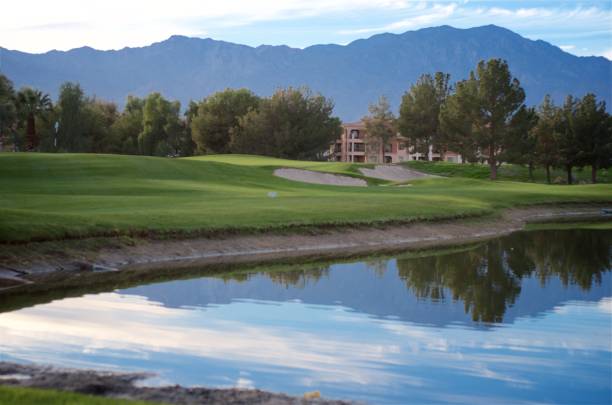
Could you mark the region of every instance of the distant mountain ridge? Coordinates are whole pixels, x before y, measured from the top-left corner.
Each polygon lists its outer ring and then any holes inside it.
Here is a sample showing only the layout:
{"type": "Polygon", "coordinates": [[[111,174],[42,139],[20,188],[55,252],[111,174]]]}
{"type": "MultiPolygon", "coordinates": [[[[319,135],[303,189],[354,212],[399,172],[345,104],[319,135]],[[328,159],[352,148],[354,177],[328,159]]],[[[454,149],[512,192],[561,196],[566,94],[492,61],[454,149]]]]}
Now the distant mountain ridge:
{"type": "Polygon", "coordinates": [[[56,97],[60,84],[66,81],[79,81],[87,94],[118,102],[121,106],[128,94],[141,96],[157,91],[172,99],[179,99],[184,107],[191,99],[198,100],[214,92],[229,87],[246,87],[261,95],[269,95],[278,87],[305,85],[336,101],[335,113],[344,120],[355,120],[367,113],[367,106],[382,94],[388,96],[394,107],[398,107],[402,95],[421,74],[442,71],[450,73],[453,81],[464,79],[481,59],[502,58],[507,60],[513,73],[521,82],[526,91],[528,104],[539,104],[547,92],[559,103],[568,94],[579,96],[592,91],[609,105],[612,101],[612,62],[602,57],[576,57],[542,40],[532,41],[504,28],[490,25],[467,29],[458,29],[448,26],[433,27],[399,34],[382,34],[354,41],[347,45],[315,45],[303,49],[265,45],[254,47],[215,40],[175,36],[149,46],[108,51],[101,51],[86,47],[65,51],[52,51],[41,54],[32,54],[0,48],[0,71],[11,79],[17,87],[28,85],[38,88],[56,97]]]}

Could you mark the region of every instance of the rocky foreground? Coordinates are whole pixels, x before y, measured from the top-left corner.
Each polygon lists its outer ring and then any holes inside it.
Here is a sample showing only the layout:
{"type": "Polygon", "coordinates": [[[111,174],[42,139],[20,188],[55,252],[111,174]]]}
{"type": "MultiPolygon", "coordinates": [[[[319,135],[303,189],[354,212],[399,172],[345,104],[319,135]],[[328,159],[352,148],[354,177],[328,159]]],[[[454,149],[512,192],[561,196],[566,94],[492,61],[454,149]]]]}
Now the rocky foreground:
{"type": "Polygon", "coordinates": [[[60,369],[46,366],[30,365],[23,365],[5,362],[0,362],[0,384],[23,387],[52,389],[76,392],[84,394],[97,395],[113,398],[141,400],[171,404],[258,404],[275,405],[316,404],[335,405],[348,404],[348,402],[327,400],[318,397],[318,393],[308,393],[301,398],[258,390],[230,388],[226,389],[206,388],[200,387],[188,388],[177,385],[173,386],[155,387],[138,386],[135,384],[153,375],[142,373],[119,373],[88,370],[60,369]]]}

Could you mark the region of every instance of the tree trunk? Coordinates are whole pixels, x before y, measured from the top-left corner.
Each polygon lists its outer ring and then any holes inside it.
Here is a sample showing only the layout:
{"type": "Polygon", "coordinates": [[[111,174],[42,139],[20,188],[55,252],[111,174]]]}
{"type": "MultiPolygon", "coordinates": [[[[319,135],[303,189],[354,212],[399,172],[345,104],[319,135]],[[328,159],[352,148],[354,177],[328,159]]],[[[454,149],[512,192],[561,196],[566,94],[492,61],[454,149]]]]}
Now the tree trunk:
{"type": "Polygon", "coordinates": [[[567,165],[566,167],[567,175],[567,184],[570,185],[572,184],[572,167],[571,165],[567,165]]]}
{"type": "Polygon", "coordinates": [[[27,119],[26,128],[26,138],[27,142],[26,146],[26,150],[30,151],[35,149],[37,146],[36,132],[35,123],[35,119],[33,115],[34,114],[30,114],[27,119]]]}
{"type": "Polygon", "coordinates": [[[530,161],[528,165],[529,177],[530,181],[533,181],[533,163],[531,162],[530,161]]]}
{"type": "Polygon", "coordinates": [[[495,151],[493,146],[489,146],[489,158],[488,158],[490,169],[490,179],[492,180],[496,180],[497,176],[497,164],[495,155],[495,151]]]}
{"type": "Polygon", "coordinates": [[[596,164],[593,164],[592,166],[591,179],[593,184],[597,183],[597,168],[596,164]]]}
{"type": "Polygon", "coordinates": [[[550,184],[551,184],[551,178],[550,169],[550,165],[548,164],[546,164],[546,171],[547,183],[550,184]]]}

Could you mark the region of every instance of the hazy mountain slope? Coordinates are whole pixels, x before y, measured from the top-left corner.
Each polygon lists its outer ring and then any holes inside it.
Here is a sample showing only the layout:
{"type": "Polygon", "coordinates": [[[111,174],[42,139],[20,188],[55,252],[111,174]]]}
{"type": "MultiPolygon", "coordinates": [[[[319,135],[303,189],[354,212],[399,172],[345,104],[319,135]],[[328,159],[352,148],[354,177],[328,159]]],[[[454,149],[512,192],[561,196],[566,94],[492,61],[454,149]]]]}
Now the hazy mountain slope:
{"type": "Polygon", "coordinates": [[[13,80],[16,86],[32,85],[56,96],[59,85],[65,81],[79,81],[87,93],[122,103],[128,94],[143,95],[158,90],[168,97],[179,99],[183,104],[227,87],[247,87],[262,95],[268,95],[277,87],[306,85],[336,100],[336,114],[347,120],[357,119],[366,113],[368,103],[375,101],[380,94],[386,94],[397,107],[402,93],[424,72],[447,71],[454,80],[465,78],[479,60],[497,57],[507,59],[512,70],[526,89],[529,104],[538,104],[546,93],[551,93],[559,103],[566,94],[582,95],[586,92],[594,92],[610,104],[612,97],[612,62],[602,57],[577,57],[545,42],[528,40],[504,28],[488,26],[462,30],[444,26],[397,34],[383,34],[352,42],[348,45],[316,45],[302,50],[281,46],[260,46],[256,48],[221,41],[174,36],[165,41],[140,48],[126,48],[116,51],[99,51],[85,47],[64,52],[54,51],[43,54],[31,54],[1,49],[0,69],[13,80]]]}

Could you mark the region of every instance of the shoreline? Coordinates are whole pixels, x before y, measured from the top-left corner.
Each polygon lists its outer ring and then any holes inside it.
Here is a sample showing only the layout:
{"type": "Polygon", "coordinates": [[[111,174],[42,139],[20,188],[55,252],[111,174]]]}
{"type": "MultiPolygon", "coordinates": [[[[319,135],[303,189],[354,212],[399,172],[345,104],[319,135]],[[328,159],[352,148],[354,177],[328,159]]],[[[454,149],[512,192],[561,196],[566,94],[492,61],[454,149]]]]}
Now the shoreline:
{"type": "Polygon", "coordinates": [[[24,245],[4,245],[5,255],[0,260],[0,292],[27,284],[43,282],[51,276],[66,278],[85,273],[112,273],[130,271],[162,270],[170,268],[201,267],[224,264],[258,264],[285,259],[342,257],[415,249],[421,249],[475,242],[505,235],[523,229],[527,223],[603,218],[600,204],[566,204],[551,206],[537,206],[507,209],[496,215],[451,220],[373,227],[340,227],[336,229],[324,229],[309,233],[271,233],[236,235],[214,238],[203,238],[168,240],[159,240],[107,238],[100,240],[71,240],[51,242],[34,242],[24,245]]]}
{"type": "Polygon", "coordinates": [[[105,397],[111,399],[124,399],[146,401],[150,401],[154,403],[177,404],[214,403],[227,404],[272,404],[279,405],[302,404],[343,405],[353,403],[341,400],[330,400],[322,398],[318,392],[305,393],[303,397],[297,397],[255,389],[195,387],[186,387],[178,385],[166,386],[146,386],[146,379],[155,376],[148,373],[128,372],[117,372],[97,370],[84,370],[37,365],[0,362],[0,386],[24,388],[50,389],[105,397]]]}
{"type": "MultiPolygon", "coordinates": [[[[423,222],[407,225],[368,229],[344,229],[308,235],[300,234],[278,234],[234,236],[221,239],[203,239],[168,241],[151,240],[132,245],[118,245],[113,248],[106,247],[94,252],[103,263],[125,263],[115,269],[99,264],[75,262],[72,256],[63,257],[51,254],[55,264],[70,263],[72,268],[34,268],[6,269],[0,260],[0,312],[9,311],[62,298],[116,289],[123,284],[146,284],[172,279],[233,274],[232,271],[256,271],[256,267],[244,268],[273,262],[282,265],[303,264],[320,260],[346,260],[368,254],[390,254],[405,251],[416,251],[419,255],[421,250],[467,246],[522,230],[528,224],[566,223],[570,226],[580,221],[611,221],[611,217],[602,214],[602,205],[545,206],[508,209],[494,216],[439,222],[423,222]],[[3,274],[28,282],[23,288],[2,287],[3,274]],[[305,245],[291,245],[297,241],[305,245]],[[126,262],[128,255],[136,255],[126,262]]],[[[153,375],[134,372],[118,372],[95,369],[89,370],[56,368],[39,364],[23,364],[0,361],[0,386],[48,389],[102,396],[111,399],[129,399],[155,401],[173,404],[187,404],[202,401],[230,404],[347,404],[351,402],[321,398],[319,392],[305,393],[303,397],[263,391],[258,389],[220,388],[193,386],[146,386],[146,379],[153,375]]],[[[86,256],[93,252],[80,252],[86,256]]]]}

